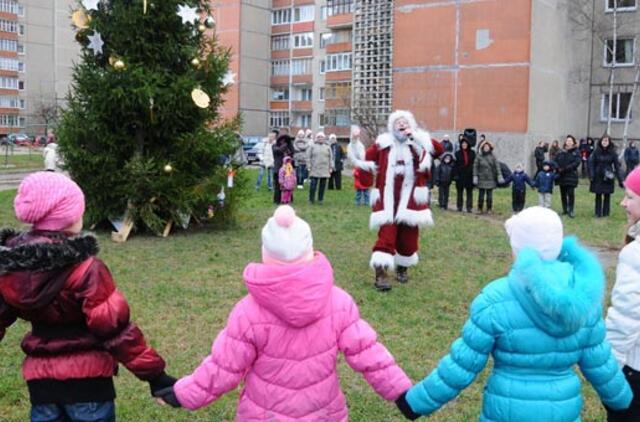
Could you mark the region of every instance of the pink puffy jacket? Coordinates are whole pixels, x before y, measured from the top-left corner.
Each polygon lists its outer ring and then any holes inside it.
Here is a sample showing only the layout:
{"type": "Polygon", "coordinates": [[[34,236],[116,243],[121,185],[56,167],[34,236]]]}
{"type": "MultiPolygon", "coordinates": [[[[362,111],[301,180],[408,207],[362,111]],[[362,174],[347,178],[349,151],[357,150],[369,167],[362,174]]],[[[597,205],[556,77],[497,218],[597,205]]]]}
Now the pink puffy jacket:
{"type": "Polygon", "coordinates": [[[360,318],[357,306],[347,293],[333,284],[333,269],[323,254],[316,253],[314,260],[307,263],[291,265],[249,264],[243,273],[249,292],[234,308],[223,331],[216,337],[211,353],[192,374],[179,380],[175,386],[175,393],[183,407],[194,410],[205,406],[236,387],[244,378],[245,384],[240,396],[237,414],[237,421],[348,421],[348,414],[345,399],[340,388],[336,367],[338,351],[344,353],[347,363],[355,370],[361,373],[378,394],[387,400],[394,400],[413,384],[383,345],[378,342],[376,333],[368,323],[360,318]]]}

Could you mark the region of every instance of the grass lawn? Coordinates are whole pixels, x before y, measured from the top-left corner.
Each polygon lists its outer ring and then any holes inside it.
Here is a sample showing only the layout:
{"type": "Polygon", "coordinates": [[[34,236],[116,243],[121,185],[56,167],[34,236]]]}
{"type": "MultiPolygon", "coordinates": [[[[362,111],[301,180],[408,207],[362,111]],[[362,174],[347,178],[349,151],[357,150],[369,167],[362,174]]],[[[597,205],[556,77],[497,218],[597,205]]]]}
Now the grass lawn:
{"type": "MultiPolygon", "coordinates": [[[[348,291],[360,306],[361,315],[377,330],[381,339],[413,380],[420,380],[433,368],[459,334],[470,303],[484,285],[507,272],[511,263],[511,253],[501,221],[510,216],[510,189],[496,191],[495,215],[491,218],[435,210],[436,227],[421,231],[421,264],[411,272],[412,280],[407,286],[396,287],[388,294],[377,293],[372,287],[373,275],[367,264],[376,234],[368,230],[369,210],[365,207],[355,208],[350,179],[345,179],[346,189],[340,192],[328,191],[323,205],[310,206],[306,199],[307,191],[295,191],[295,204],[300,216],[309,222],[313,230],[316,249],[324,252],[333,264],[337,284],[348,291]]],[[[244,265],[260,258],[260,229],[273,211],[270,193],[264,190],[252,197],[245,206],[236,227],[222,231],[179,232],[166,239],[136,235],[125,244],[111,243],[108,233],[100,233],[101,253],[130,304],[133,318],[142,328],[151,344],[167,359],[169,374],[180,376],[191,372],[209,352],[212,341],[223,326],[234,303],[246,293],[241,277],[244,265]]],[[[228,394],[213,405],[194,413],[159,407],[151,400],[147,384],[138,381],[124,369],[116,379],[118,395],[117,404],[118,420],[126,421],[233,421],[238,391],[228,394]]],[[[0,421],[28,421],[29,402],[26,387],[21,377],[20,366],[23,356],[18,344],[29,326],[22,321],[10,328],[0,348],[0,421]]],[[[622,196],[619,188],[612,199],[612,217],[598,220],[593,218],[593,195],[589,195],[585,185],[577,190],[576,220],[565,219],[567,233],[576,234],[591,245],[606,249],[619,248],[624,234],[624,215],[618,204],[622,196]]],[[[379,399],[359,375],[350,370],[341,358],[340,367],[342,388],[346,394],[352,421],[403,421],[395,406],[379,399]]],[[[488,373],[486,369],[474,384],[432,418],[436,421],[476,421],[480,410],[483,384],[488,373]]],[[[584,388],[586,396],[583,421],[603,421],[605,417],[599,401],[590,386],[584,388]]],[[[14,191],[0,192],[0,220],[4,225],[17,226],[11,210],[14,191]]],[[[529,190],[526,205],[537,204],[537,193],[529,190]]],[[[559,193],[554,192],[554,209],[559,209],[559,193]]],[[[610,283],[614,273],[608,271],[610,283]]]]}
{"type": "Polygon", "coordinates": [[[32,170],[42,170],[44,167],[44,163],[41,149],[32,150],[30,154],[17,154],[5,156],[5,148],[0,148],[0,173],[4,173],[13,171],[32,170]]]}

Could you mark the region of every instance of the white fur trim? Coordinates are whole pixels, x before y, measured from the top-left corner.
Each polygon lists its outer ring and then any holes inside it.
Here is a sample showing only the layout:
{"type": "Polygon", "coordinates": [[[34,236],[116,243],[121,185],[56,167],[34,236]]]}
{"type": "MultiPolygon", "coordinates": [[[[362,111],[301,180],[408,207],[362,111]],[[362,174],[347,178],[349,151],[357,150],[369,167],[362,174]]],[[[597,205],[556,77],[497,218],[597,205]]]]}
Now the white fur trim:
{"type": "Polygon", "coordinates": [[[403,209],[399,209],[395,220],[398,223],[402,223],[411,226],[421,227],[422,226],[433,226],[434,224],[432,213],[430,209],[420,210],[409,210],[405,208],[403,209]]]}
{"type": "Polygon", "coordinates": [[[419,257],[417,253],[415,253],[410,256],[405,256],[398,254],[395,255],[395,265],[397,266],[410,267],[417,265],[419,261],[419,257]]]}
{"type": "Polygon", "coordinates": [[[376,205],[379,202],[380,198],[380,192],[378,188],[374,188],[370,190],[370,203],[372,207],[376,205]]]}
{"type": "Polygon", "coordinates": [[[414,195],[413,193],[414,200],[417,205],[424,205],[429,203],[430,193],[430,191],[428,187],[416,187],[414,190],[414,195]]]}
{"type": "Polygon", "coordinates": [[[371,268],[381,267],[384,268],[391,269],[395,268],[395,262],[394,255],[387,253],[378,251],[374,251],[371,256],[370,263],[371,268]]]}
{"type": "Polygon", "coordinates": [[[414,132],[417,128],[417,124],[415,119],[412,113],[408,111],[402,110],[397,110],[390,114],[388,120],[388,124],[387,128],[389,133],[393,133],[393,126],[394,122],[400,118],[405,118],[409,124],[410,127],[414,132]]]}
{"type": "Polygon", "coordinates": [[[393,217],[388,213],[384,210],[371,213],[370,220],[370,229],[375,230],[384,225],[393,223],[393,217]]]}
{"type": "Polygon", "coordinates": [[[377,171],[377,166],[375,162],[371,161],[367,161],[355,160],[357,161],[352,161],[353,165],[358,168],[364,171],[373,173],[377,171]]]}
{"type": "Polygon", "coordinates": [[[390,133],[384,133],[380,135],[376,139],[375,143],[378,145],[379,149],[384,149],[389,147],[394,144],[394,139],[392,134],[390,133]]]}

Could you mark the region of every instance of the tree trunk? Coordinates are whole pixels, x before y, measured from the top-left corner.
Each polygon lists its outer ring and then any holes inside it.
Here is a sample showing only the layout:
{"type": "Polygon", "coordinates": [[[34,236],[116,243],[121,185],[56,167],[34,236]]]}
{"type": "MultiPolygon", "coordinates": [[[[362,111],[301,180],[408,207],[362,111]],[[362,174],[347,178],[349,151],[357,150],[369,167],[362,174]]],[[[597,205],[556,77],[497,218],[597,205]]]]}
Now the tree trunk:
{"type": "MultiPolygon", "coordinates": [[[[614,1],[613,8],[613,45],[611,50],[612,57],[609,81],[609,108],[607,114],[607,135],[611,136],[612,111],[613,97],[613,92],[615,77],[615,69],[617,65],[616,59],[617,51],[617,12],[618,6],[617,1],[614,1]]],[[[606,47],[608,50],[608,45],[606,47]]]]}

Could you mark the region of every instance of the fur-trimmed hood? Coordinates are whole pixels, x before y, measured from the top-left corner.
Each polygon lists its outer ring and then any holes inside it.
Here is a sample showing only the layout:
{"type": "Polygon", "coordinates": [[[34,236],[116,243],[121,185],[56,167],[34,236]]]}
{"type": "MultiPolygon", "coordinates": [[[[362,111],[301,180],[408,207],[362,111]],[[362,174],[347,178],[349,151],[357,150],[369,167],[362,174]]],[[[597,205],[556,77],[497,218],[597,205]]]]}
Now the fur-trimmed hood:
{"type": "Polygon", "coordinates": [[[33,231],[20,233],[10,229],[0,230],[0,294],[11,291],[11,304],[17,308],[31,309],[43,306],[49,303],[63,287],[66,279],[75,266],[98,253],[98,245],[94,236],[87,234],[72,236],[59,232],[33,231]]]}
{"type": "Polygon", "coordinates": [[[509,285],[514,294],[528,316],[540,329],[555,337],[563,337],[577,332],[592,317],[593,313],[601,311],[605,282],[604,272],[595,255],[580,245],[576,237],[569,237],[564,240],[559,258],[554,261],[543,261],[537,252],[532,249],[523,249],[518,255],[511,271],[508,276],[509,285]]]}

